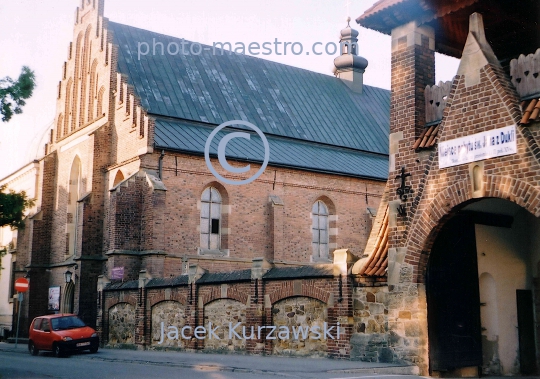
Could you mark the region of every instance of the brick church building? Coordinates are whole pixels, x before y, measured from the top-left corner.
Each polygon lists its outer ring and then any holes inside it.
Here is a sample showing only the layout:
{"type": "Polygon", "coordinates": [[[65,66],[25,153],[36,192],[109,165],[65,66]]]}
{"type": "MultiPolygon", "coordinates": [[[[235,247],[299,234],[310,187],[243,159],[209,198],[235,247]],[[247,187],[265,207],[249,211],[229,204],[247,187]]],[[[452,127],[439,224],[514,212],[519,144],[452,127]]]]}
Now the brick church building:
{"type": "MultiPolygon", "coordinates": [[[[347,268],[363,253],[384,188],[388,170],[389,91],[362,84],[367,61],[357,55],[357,32],[348,26],[341,31],[342,53],[335,61],[335,77],[222,50],[192,52],[202,45],[113,22],[104,17],[104,0],[83,0],[75,13],[74,35],[58,86],[56,118],[44,158],[40,160],[41,181],[38,197],[38,210],[19,233],[14,275],[30,278],[28,301],[23,304],[21,331],[22,336],[33,317],[50,312],[74,312],[99,330],[103,344],[147,348],[176,348],[349,357],[351,299],[347,268]],[[234,120],[247,121],[257,126],[267,138],[270,153],[268,165],[260,177],[248,184],[234,185],[218,179],[210,171],[204,156],[205,142],[217,125],[234,120]],[[234,320],[246,325],[300,325],[308,319],[312,325],[341,325],[341,335],[330,340],[312,341],[251,339],[214,340],[170,339],[160,344],[160,326],[226,325],[234,320]],[[150,53],[141,54],[142,43],[149,45],[150,53]]],[[[210,148],[210,161],[220,175],[230,181],[243,181],[261,168],[264,154],[260,137],[252,132],[250,141],[233,138],[227,145],[227,160],[237,172],[223,169],[217,156],[217,140],[210,148]],[[248,173],[240,171],[247,163],[252,168],[248,173]]],[[[217,139],[249,131],[235,124],[219,133],[217,139]]]]}
{"type": "MultiPolygon", "coordinates": [[[[523,0],[519,6],[503,0],[459,0],[455,1],[381,0],[356,20],[360,25],[391,35],[392,83],[391,92],[363,85],[362,77],[367,64],[352,45],[345,45],[334,62],[336,78],[246,56],[233,54],[171,55],[166,48],[185,41],[112,22],[103,17],[103,1],[83,1],[77,11],[73,39],[59,85],[56,125],[40,165],[43,179],[38,211],[18,237],[17,275],[27,271],[31,281],[28,318],[49,311],[74,311],[99,330],[103,345],[158,349],[177,349],[332,357],[372,361],[410,363],[423,375],[450,376],[537,374],[539,366],[540,254],[540,150],[539,5],[534,0],[523,0]],[[216,126],[235,119],[251,122],[267,135],[271,155],[265,173],[248,185],[231,185],[214,177],[203,158],[206,141],[216,126]],[[462,59],[452,82],[435,84],[435,51],[462,59]],[[195,338],[194,328],[209,325],[238,325],[239,336],[221,327],[217,339],[208,334],[195,338]],[[270,326],[286,331],[308,326],[310,335],[267,339],[270,326]],[[331,337],[313,338],[314,331],[330,327],[339,328],[331,337]],[[144,42],[157,52],[139,56],[138,44],[144,42]],[[49,289],[58,301],[58,309],[50,308],[49,289]]],[[[254,133],[250,141],[231,139],[226,152],[235,174],[220,168],[216,145],[211,145],[210,160],[223,179],[242,181],[261,167],[262,142],[254,133]],[[250,172],[241,171],[249,162],[250,172]]],[[[357,32],[347,26],[340,34],[343,42],[356,42],[357,32]]],[[[225,139],[244,129],[238,125],[224,130],[225,139]]]]}

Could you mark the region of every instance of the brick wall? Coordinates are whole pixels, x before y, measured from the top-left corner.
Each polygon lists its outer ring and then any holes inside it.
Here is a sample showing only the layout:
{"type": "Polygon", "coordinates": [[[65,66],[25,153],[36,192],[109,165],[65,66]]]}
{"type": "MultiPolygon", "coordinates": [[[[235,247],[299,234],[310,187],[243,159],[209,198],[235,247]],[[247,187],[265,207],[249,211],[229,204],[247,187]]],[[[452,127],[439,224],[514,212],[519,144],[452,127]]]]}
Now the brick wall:
{"type": "MultiPolygon", "coordinates": [[[[393,30],[391,124],[390,152],[394,165],[389,177],[390,208],[394,207],[390,223],[389,246],[397,265],[396,276],[389,285],[384,305],[389,313],[383,317],[386,326],[382,329],[372,321],[372,328],[368,331],[369,322],[361,319],[369,316],[364,309],[363,293],[355,294],[355,312],[360,318],[360,328],[366,335],[353,335],[353,353],[366,358],[376,353],[380,355],[383,348],[389,348],[387,356],[416,363],[424,374],[429,371],[426,290],[424,284],[427,265],[432,246],[442,225],[466,205],[479,198],[499,198],[514,202],[538,217],[540,213],[540,199],[538,189],[540,149],[537,142],[540,135],[537,127],[526,128],[517,126],[517,154],[488,159],[479,163],[463,164],[443,169],[439,168],[437,147],[427,151],[416,151],[411,148],[421,129],[425,125],[423,88],[433,83],[434,67],[432,33],[430,29],[409,24],[393,30]],[[412,186],[413,194],[402,202],[396,192],[401,181],[394,179],[401,167],[411,174],[406,184],[412,186]],[[474,190],[471,175],[472,164],[480,164],[480,190],[474,190]],[[404,204],[406,216],[398,215],[394,208],[404,204]],[[402,261],[397,258],[401,252],[405,252],[402,261]]],[[[466,83],[466,75],[458,75],[454,78],[438,134],[440,142],[512,125],[519,125],[521,114],[518,97],[508,77],[500,66],[489,64],[479,69],[479,83],[466,83]]]]}
{"type": "MultiPolygon", "coordinates": [[[[103,293],[103,311],[97,321],[103,344],[134,344],[142,348],[196,350],[261,354],[325,356],[343,359],[348,358],[350,353],[349,340],[351,336],[352,288],[345,277],[285,280],[252,280],[248,282],[230,282],[191,284],[148,288],[144,287],[134,288],[136,281],[124,282],[130,289],[106,289],[103,293]],[[207,335],[201,339],[181,337],[182,327],[192,327],[184,333],[191,337],[197,325],[208,327],[209,322],[218,327],[217,334],[219,339],[211,338],[207,335]],[[290,333],[290,338],[277,341],[265,338],[271,333],[269,329],[258,330],[258,326],[288,326],[290,333]],[[321,338],[295,339],[292,327],[320,327],[321,338]],[[129,324],[121,325],[119,321],[130,308],[129,324]],[[170,338],[166,337],[161,344],[161,322],[163,322],[165,334],[171,332],[170,338]],[[239,321],[241,325],[235,329],[241,339],[229,331],[229,322],[234,327],[239,321]],[[331,337],[324,338],[324,325],[325,321],[331,337]],[[168,326],[177,327],[179,339],[174,339],[176,331],[168,326]],[[338,322],[340,326],[340,336],[336,335],[338,322]],[[291,307],[295,307],[293,316],[291,307]]],[[[271,336],[278,336],[278,329],[271,336]]]]}
{"type": "MultiPolygon", "coordinates": [[[[156,240],[163,238],[163,248],[171,256],[187,255],[195,259],[199,245],[200,199],[203,190],[209,186],[215,186],[223,197],[222,218],[222,248],[229,249],[229,256],[235,258],[272,257],[276,260],[310,262],[312,253],[311,242],[311,209],[314,202],[323,199],[331,211],[330,234],[331,251],[337,248],[349,248],[353,254],[360,255],[365,245],[370,225],[365,215],[368,207],[377,207],[384,187],[378,182],[338,176],[303,172],[270,167],[259,179],[249,185],[241,186],[222,185],[216,182],[207,168],[203,158],[177,154],[167,153],[163,160],[163,183],[167,189],[162,223],[165,227],[155,227],[154,232],[163,231],[163,236],[156,240]],[[270,195],[276,195],[283,201],[282,216],[277,219],[272,215],[270,195]],[[276,250],[272,236],[276,235],[276,229],[280,232],[278,242],[283,245],[276,250]]],[[[158,154],[143,157],[142,168],[157,170],[158,154]]]]}

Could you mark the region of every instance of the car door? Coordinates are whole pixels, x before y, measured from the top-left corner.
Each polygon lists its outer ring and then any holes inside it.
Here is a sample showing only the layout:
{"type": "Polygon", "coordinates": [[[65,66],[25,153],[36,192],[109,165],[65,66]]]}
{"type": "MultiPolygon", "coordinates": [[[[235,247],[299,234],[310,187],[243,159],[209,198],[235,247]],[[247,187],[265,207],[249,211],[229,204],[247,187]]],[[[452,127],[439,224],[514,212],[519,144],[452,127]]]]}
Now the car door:
{"type": "Polygon", "coordinates": [[[32,329],[30,333],[30,338],[33,342],[35,346],[39,349],[40,347],[42,336],[41,327],[42,319],[40,318],[36,318],[32,326],[32,329]]]}
{"type": "Polygon", "coordinates": [[[45,350],[52,350],[52,336],[50,324],[50,320],[48,319],[43,319],[40,330],[40,343],[39,348],[45,350]]]}

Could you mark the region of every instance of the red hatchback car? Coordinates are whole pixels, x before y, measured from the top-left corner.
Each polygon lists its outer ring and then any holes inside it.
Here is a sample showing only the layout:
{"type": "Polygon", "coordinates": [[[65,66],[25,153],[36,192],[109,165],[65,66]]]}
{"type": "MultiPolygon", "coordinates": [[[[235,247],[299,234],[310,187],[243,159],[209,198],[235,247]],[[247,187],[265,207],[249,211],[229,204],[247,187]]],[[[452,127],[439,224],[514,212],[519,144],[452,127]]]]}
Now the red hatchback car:
{"type": "Polygon", "coordinates": [[[85,325],[76,315],[70,314],[56,314],[37,317],[32,321],[29,332],[29,336],[28,349],[32,355],[38,355],[40,350],[52,351],[56,357],[60,357],[69,352],[87,350],[94,354],[98,351],[99,337],[94,329],[85,325]]]}

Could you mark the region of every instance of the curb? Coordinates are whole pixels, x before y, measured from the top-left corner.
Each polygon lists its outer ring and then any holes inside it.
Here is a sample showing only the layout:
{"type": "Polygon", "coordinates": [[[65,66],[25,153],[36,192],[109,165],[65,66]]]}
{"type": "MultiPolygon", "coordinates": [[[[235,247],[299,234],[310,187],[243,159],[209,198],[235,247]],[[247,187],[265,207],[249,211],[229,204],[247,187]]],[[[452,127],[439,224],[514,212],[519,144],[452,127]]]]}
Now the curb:
{"type": "Polygon", "coordinates": [[[416,366],[392,366],[390,367],[382,367],[360,368],[346,369],[334,370],[330,370],[325,372],[333,374],[342,373],[369,373],[381,375],[419,375],[419,368],[416,366]]]}

